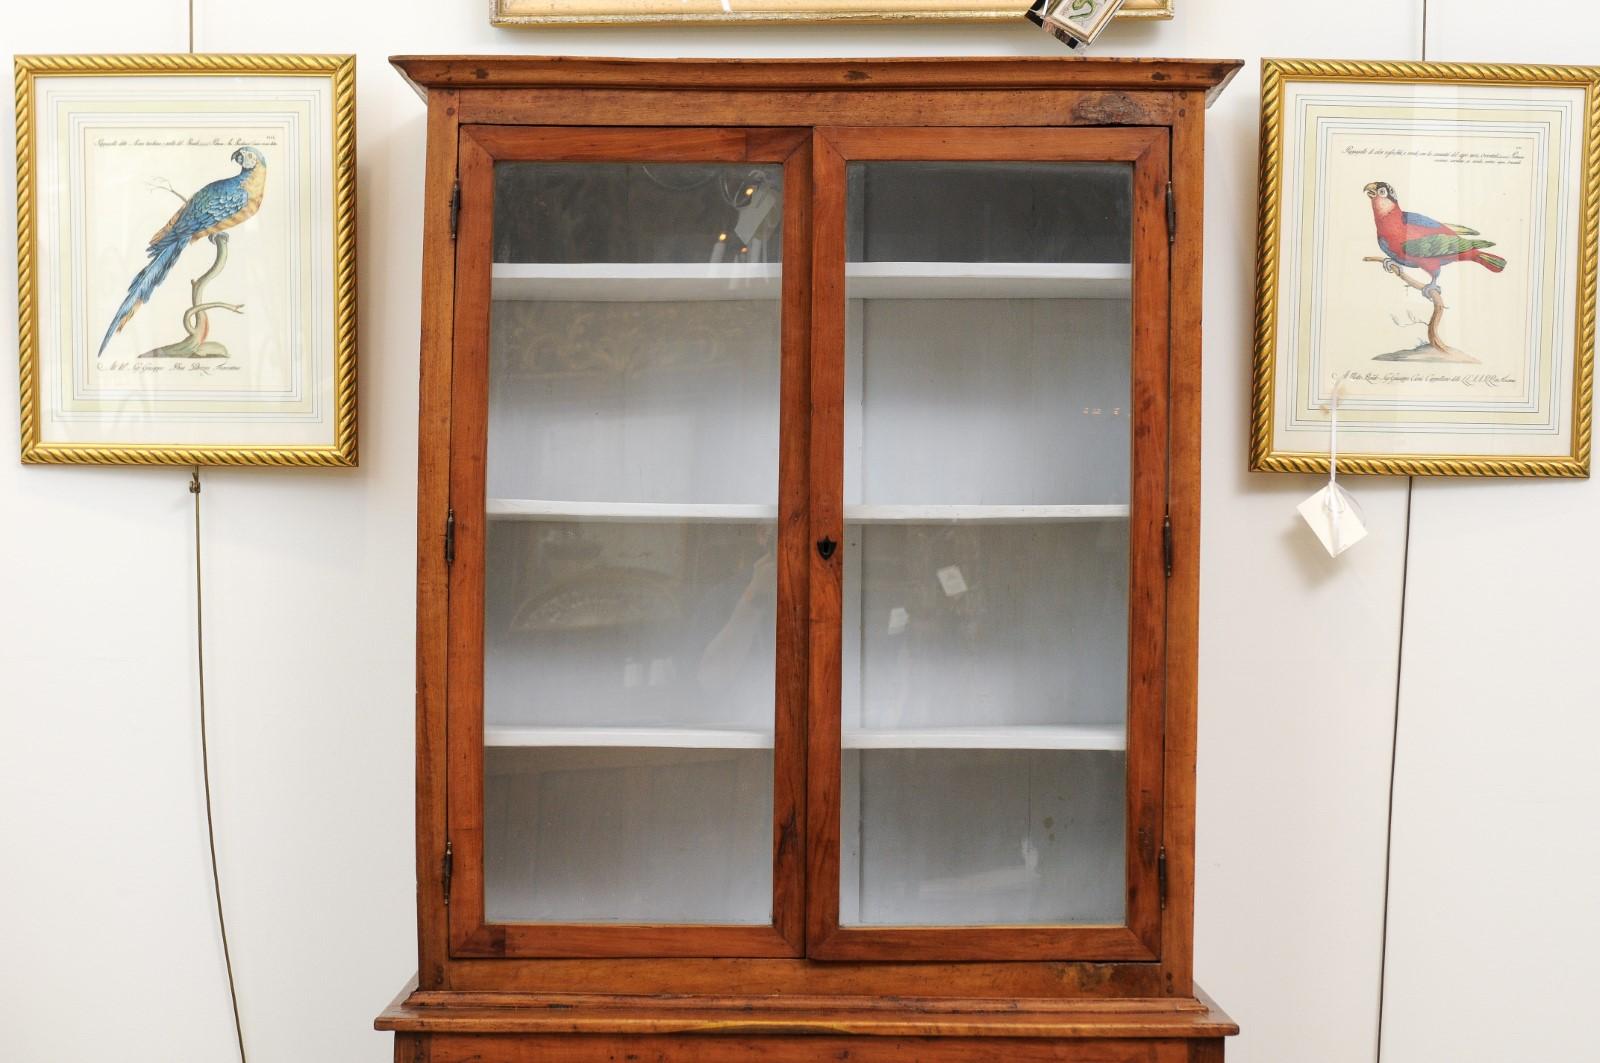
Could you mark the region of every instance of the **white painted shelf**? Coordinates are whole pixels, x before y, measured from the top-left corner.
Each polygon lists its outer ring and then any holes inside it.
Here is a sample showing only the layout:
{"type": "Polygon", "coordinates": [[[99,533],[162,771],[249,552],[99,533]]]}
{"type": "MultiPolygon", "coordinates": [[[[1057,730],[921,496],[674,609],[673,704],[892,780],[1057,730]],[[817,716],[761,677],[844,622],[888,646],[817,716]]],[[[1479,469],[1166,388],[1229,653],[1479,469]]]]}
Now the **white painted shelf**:
{"type": "MultiPolygon", "coordinates": [[[[492,271],[493,299],[507,301],[609,301],[632,302],[778,299],[781,293],[781,266],[775,263],[494,263],[492,271]]],[[[1126,299],[1131,293],[1131,265],[1122,263],[853,262],[847,264],[847,297],[863,299],[1053,298],[1126,299]]]]}
{"type": "Polygon", "coordinates": [[[648,523],[675,522],[751,524],[776,522],[777,505],[743,504],[702,504],[554,501],[504,498],[489,498],[486,503],[487,516],[498,519],[537,521],[579,521],[595,523],[648,523]]]}
{"type": "Polygon", "coordinates": [[[962,523],[1007,524],[1084,522],[1127,520],[1130,508],[1125,505],[845,505],[845,520],[847,524],[929,524],[962,523]]]}
{"type": "Polygon", "coordinates": [[[690,263],[494,263],[492,270],[492,296],[495,300],[594,301],[646,302],[777,299],[780,294],[781,265],[764,263],[694,264],[690,263]]]}
{"type": "MultiPolygon", "coordinates": [[[[938,749],[1125,750],[1125,728],[1119,725],[1037,725],[1017,726],[880,729],[844,729],[842,740],[844,749],[938,749]]],[[[531,727],[488,724],[485,728],[486,747],[769,749],[774,745],[773,734],[767,730],[679,727],[531,727]]]]}
{"type": "Polygon", "coordinates": [[[679,727],[538,727],[504,726],[490,724],[485,727],[485,745],[491,747],[600,747],[625,748],[757,749],[770,749],[774,746],[773,733],[756,730],[679,727]]]}
{"type": "MultiPolygon", "coordinates": [[[[485,506],[489,518],[534,521],[578,521],[598,523],[652,523],[675,522],[753,524],[776,522],[777,506],[754,504],[702,504],[554,501],[490,497],[485,506]]],[[[846,524],[930,524],[963,523],[1009,524],[1085,522],[1127,520],[1130,511],[1127,505],[846,505],[846,524]]]]}
{"type": "Polygon", "coordinates": [[[1080,299],[1127,299],[1131,293],[1132,265],[1125,263],[855,262],[846,264],[847,298],[882,299],[1067,298],[1080,299]]]}
{"type": "Polygon", "coordinates": [[[1019,726],[921,728],[893,729],[846,729],[843,733],[843,746],[847,749],[935,749],[1088,750],[1116,751],[1126,749],[1126,729],[1121,725],[1023,725],[1019,726]]]}

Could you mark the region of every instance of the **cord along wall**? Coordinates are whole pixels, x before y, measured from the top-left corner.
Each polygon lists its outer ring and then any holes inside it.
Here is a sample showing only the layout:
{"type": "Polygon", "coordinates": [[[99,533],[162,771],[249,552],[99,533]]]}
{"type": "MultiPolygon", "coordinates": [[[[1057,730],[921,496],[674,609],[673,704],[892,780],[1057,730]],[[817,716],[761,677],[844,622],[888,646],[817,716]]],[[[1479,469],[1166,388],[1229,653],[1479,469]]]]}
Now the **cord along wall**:
{"type": "MultiPolygon", "coordinates": [[[[1351,478],[1374,534],[1338,561],[1329,561],[1293,513],[1317,480],[1244,473],[1256,210],[1257,68],[1252,62],[1208,116],[1205,459],[1197,975],[1245,1027],[1228,1052],[1241,1063],[1377,1061],[1382,970],[1383,1063],[1580,1058],[1588,1043],[1571,1017],[1600,990],[1600,975],[1570,960],[1600,947],[1600,920],[1587,889],[1600,873],[1600,837],[1582,812],[1600,801],[1591,753],[1600,743],[1600,681],[1588,664],[1600,634],[1600,567],[1591,545],[1600,517],[1600,484],[1416,481],[1408,525],[1405,481],[1351,478]],[[1384,948],[1391,756],[1395,799],[1384,948]]],[[[12,4],[0,17],[0,44],[17,52],[172,51],[203,50],[358,53],[362,467],[353,471],[209,470],[204,473],[207,682],[218,849],[244,1028],[253,1061],[381,1062],[391,1050],[370,1020],[413,966],[412,734],[415,442],[423,108],[384,59],[414,51],[670,55],[1053,54],[1061,48],[1031,27],[808,27],[736,30],[494,31],[482,4],[447,0],[245,5],[219,0],[80,0],[72,5],[12,4]]],[[[196,712],[192,502],[186,469],[27,468],[0,460],[0,941],[0,1054],[23,1063],[229,1059],[233,1032],[207,867],[196,712]]],[[[1175,22],[1113,27],[1095,49],[1101,54],[1419,58],[1423,0],[1361,0],[1343,5],[1179,0],[1175,22]]],[[[1429,59],[1584,62],[1600,16],[1579,0],[1529,0],[1511,22],[1488,0],[1429,0],[1429,59]]],[[[0,397],[0,439],[17,437],[15,385],[0,397]]],[[[14,302],[0,299],[0,330],[14,336],[14,302]]],[[[13,166],[4,165],[0,200],[14,195],[13,166]]],[[[14,238],[13,215],[3,211],[0,244],[14,238]]]]}

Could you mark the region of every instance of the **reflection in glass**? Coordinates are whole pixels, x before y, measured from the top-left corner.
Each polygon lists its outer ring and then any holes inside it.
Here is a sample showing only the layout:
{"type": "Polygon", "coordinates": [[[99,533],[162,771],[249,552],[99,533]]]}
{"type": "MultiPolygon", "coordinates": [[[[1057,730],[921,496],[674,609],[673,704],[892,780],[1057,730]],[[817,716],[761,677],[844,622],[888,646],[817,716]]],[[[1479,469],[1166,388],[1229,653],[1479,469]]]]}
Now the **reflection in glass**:
{"type": "Polygon", "coordinates": [[[938,925],[1116,923],[1123,919],[1124,754],[1115,752],[921,749],[845,751],[844,806],[850,828],[842,837],[842,922],[866,925],[938,925]]]}
{"type": "Polygon", "coordinates": [[[846,547],[859,557],[860,652],[850,652],[845,672],[852,680],[845,708],[845,727],[904,728],[1123,724],[1127,649],[1125,625],[1106,622],[1126,615],[1127,535],[1122,521],[1009,525],[873,526],[850,530],[846,547]]]}
{"type": "Polygon", "coordinates": [[[779,385],[779,302],[775,299],[687,302],[594,302],[500,301],[492,318],[488,486],[490,498],[677,503],[774,503],[777,497],[779,385]]]}
{"type": "Polygon", "coordinates": [[[782,257],[782,166],[684,163],[529,163],[498,163],[495,169],[495,261],[554,263],[779,263],[782,257]]]}
{"type": "Polygon", "coordinates": [[[538,921],[759,924],[768,922],[771,905],[772,750],[763,749],[551,748],[490,748],[485,764],[485,894],[489,921],[538,921]]]}
{"type": "Polygon", "coordinates": [[[496,578],[486,586],[484,687],[487,723],[491,726],[628,727],[633,726],[732,727],[771,732],[773,719],[775,620],[774,525],[736,525],[495,521],[490,526],[487,565],[496,578]]]}

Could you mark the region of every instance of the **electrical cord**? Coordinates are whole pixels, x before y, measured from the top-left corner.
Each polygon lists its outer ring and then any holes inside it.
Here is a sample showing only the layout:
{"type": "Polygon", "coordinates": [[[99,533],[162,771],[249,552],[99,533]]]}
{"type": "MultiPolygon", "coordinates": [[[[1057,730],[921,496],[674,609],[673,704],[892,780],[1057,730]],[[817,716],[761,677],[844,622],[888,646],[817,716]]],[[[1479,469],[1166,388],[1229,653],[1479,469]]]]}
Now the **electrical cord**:
{"type": "Polygon", "coordinates": [[[240,1063],[247,1063],[237,992],[225,919],[216,846],[212,802],[206,703],[201,537],[201,486],[199,467],[194,466],[188,488],[193,498],[195,578],[196,660],[198,687],[198,709],[205,816],[214,897],[240,1063]]]}
{"type": "MultiPolygon", "coordinates": [[[[1383,1042],[1386,997],[1395,802],[1399,750],[1398,746],[1403,676],[1405,628],[1415,477],[1408,475],[1399,622],[1397,637],[1397,664],[1386,821],[1382,918],[1380,937],[1380,961],[1376,1031],[1375,1062],[1382,1063],[1384,1048],[1383,1042]]],[[[1422,0],[1420,61],[1427,62],[1428,0],[1422,0]]]]}

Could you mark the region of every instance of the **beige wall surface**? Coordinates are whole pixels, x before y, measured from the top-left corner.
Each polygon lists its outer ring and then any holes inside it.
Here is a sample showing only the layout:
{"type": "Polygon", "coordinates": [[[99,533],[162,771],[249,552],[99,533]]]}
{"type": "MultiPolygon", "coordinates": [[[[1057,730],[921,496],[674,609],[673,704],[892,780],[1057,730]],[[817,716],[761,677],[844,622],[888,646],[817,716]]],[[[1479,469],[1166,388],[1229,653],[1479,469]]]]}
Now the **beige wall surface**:
{"type": "MultiPolygon", "coordinates": [[[[1245,473],[1255,210],[1259,57],[1419,58],[1424,0],[1354,0],[1337,6],[1182,0],[1175,21],[1114,26],[1096,53],[1239,57],[1251,62],[1212,110],[1208,144],[1202,691],[1197,967],[1201,982],[1245,1027],[1228,1054],[1233,1063],[1344,1063],[1378,1059],[1390,773],[1400,684],[1393,874],[1382,1063],[1579,1059],[1592,1047],[1575,1006],[1600,994],[1600,974],[1577,959],[1600,945],[1600,838],[1587,811],[1600,803],[1596,671],[1600,487],[1589,483],[1460,483],[1354,480],[1373,535],[1335,563],[1324,556],[1293,511],[1316,480],[1245,473]]],[[[246,1036],[256,1063],[380,1063],[391,1049],[369,1023],[413,970],[412,725],[415,442],[424,109],[384,60],[393,52],[685,55],[1052,54],[1060,47],[1027,26],[494,30],[477,0],[272,0],[85,0],[63,5],[28,1],[0,10],[0,46],[10,52],[183,51],[262,51],[358,53],[362,467],[352,471],[208,470],[204,475],[207,671],[220,860],[246,1036]]],[[[0,458],[0,1059],[22,1063],[126,1062],[229,1059],[232,1031],[211,904],[195,729],[193,536],[187,470],[29,467],[0,458]]],[[[1530,0],[1509,24],[1484,0],[1431,0],[1429,57],[1583,62],[1600,18],[1577,0],[1530,0]]],[[[15,383],[0,393],[0,441],[18,437],[15,383]]],[[[0,298],[0,334],[15,337],[14,302],[0,298]]],[[[14,196],[11,159],[0,165],[0,204],[14,196]]],[[[0,209],[0,247],[14,240],[13,214],[0,209]]],[[[15,288],[9,251],[0,288],[15,288]]]]}

